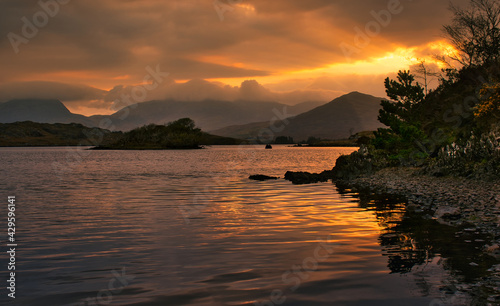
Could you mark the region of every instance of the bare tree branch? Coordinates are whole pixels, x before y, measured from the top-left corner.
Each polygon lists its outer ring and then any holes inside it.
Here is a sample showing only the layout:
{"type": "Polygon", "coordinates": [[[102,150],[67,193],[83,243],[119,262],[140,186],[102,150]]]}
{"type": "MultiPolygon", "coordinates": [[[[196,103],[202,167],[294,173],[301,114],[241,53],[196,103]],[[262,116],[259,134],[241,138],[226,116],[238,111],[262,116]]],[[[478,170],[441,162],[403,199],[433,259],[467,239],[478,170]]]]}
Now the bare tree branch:
{"type": "Polygon", "coordinates": [[[448,56],[453,60],[458,62],[464,66],[480,65],[497,61],[500,59],[500,3],[496,0],[470,0],[470,7],[466,9],[451,5],[450,8],[454,15],[452,23],[443,27],[443,31],[446,36],[454,46],[458,53],[448,56]]]}

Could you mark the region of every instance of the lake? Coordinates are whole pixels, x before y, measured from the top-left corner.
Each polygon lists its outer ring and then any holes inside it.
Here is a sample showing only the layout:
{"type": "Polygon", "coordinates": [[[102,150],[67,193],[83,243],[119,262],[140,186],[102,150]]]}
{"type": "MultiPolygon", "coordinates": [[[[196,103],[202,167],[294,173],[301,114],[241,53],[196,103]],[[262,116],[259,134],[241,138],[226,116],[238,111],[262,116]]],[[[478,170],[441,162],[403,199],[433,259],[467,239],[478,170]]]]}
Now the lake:
{"type": "MultiPolygon", "coordinates": [[[[7,196],[16,196],[16,296],[15,304],[4,287],[0,301],[2,305],[441,305],[448,301],[458,305],[462,296],[444,291],[455,278],[455,268],[436,246],[446,235],[423,234],[422,226],[438,226],[429,222],[417,225],[409,223],[404,200],[389,196],[361,195],[328,182],[298,186],[284,180],[259,182],[247,179],[250,174],[263,174],[282,177],[287,170],[317,172],[332,168],[337,157],[352,152],[355,148],[294,148],[276,145],[272,150],[249,146],[216,146],[204,150],[182,151],[91,151],[84,148],[0,148],[0,196],[3,202],[0,211],[2,221],[7,215],[7,196]]],[[[2,255],[2,281],[7,280],[7,257],[2,255]]],[[[7,232],[4,220],[2,246],[6,249],[7,232]]],[[[453,229],[444,228],[441,232],[453,234],[453,229]]]]}

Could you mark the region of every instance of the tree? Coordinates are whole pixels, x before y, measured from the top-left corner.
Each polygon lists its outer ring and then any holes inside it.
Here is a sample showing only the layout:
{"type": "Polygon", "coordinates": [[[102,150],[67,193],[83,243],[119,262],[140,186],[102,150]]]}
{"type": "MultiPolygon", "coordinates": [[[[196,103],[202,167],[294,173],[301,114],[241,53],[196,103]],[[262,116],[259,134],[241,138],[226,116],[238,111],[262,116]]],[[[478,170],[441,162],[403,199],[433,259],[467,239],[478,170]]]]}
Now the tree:
{"type": "Polygon", "coordinates": [[[496,0],[470,0],[470,7],[465,9],[452,5],[450,8],[454,15],[452,23],[443,27],[444,34],[451,42],[458,53],[449,57],[464,66],[477,66],[498,61],[500,58],[500,3],[496,0]]]}
{"type": "Polygon", "coordinates": [[[428,89],[431,82],[433,81],[432,78],[440,77],[441,75],[442,74],[436,72],[430,67],[426,63],[425,59],[418,59],[417,57],[418,64],[412,66],[411,68],[414,69],[415,73],[415,78],[422,79],[423,83],[425,95],[426,97],[429,92],[429,89],[428,89]]]}
{"type": "Polygon", "coordinates": [[[415,82],[415,77],[409,71],[398,71],[397,80],[392,80],[386,77],[385,81],[386,95],[393,101],[383,100],[381,104],[382,106],[378,118],[380,122],[390,127],[393,131],[397,132],[397,125],[401,122],[408,122],[412,120],[411,115],[411,110],[414,105],[419,103],[425,98],[424,90],[421,85],[415,82]]]}
{"type": "Polygon", "coordinates": [[[381,103],[382,108],[379,112],[379,121],[389,127],[385,129],[378,129],[374,143],[376,148],[383,149],[393,152],[398,152],[406,150],[412,150],[416,142],[420,141],[426,137],[421,130],[420,125],[415,119],[414,110],[415,106],[422,102],[425,96],[424,91],[421,85],[415,82],[415,77],[408,71],[399,71],[396,81],[386,78],[385,85],[387,96],[392,100],[383,100],[381,103]]]}
{"type": "Polygon", "coordinates": [[[201,131],[198,127],[197,129],[195,123],[192,119],[188,118],[182,118],[172,122],[170,122],[166,125],[169,130],[173,132],[197,132],[201,131]]]}

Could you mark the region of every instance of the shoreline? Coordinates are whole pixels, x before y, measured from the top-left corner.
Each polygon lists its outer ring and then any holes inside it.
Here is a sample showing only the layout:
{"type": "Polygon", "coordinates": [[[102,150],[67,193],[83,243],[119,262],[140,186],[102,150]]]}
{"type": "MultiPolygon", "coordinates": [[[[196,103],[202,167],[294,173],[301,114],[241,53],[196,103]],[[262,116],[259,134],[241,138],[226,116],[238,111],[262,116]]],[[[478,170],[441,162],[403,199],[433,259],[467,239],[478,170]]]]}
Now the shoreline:
{"type": "Polygon", "coordinates": [[[331,179],[337,186],[357,192],[366,192],[376,194],[387,194],[399,196],[407,199],[407,208],[421,212],[425,212],[428,216],[442,224],[456,227],[460,226],[469,225],[488,233],[493,237],[490,247],[496,258],[500,260],[500,178],[493,180],[482,180],[448,176],[436,177],[420,173],[419,168],[401,167],[382,168],[370,174],[361,174],[353,178],[338,177],[336,169],[324,171],[320,173],[298,172],[287,171],[284,178],[295,184],[307,184],[327,181],[331,179]]]}
{"type": "MultiPolygon", "coordinates": [[[[489,268],[489,275],[478,280],[468,288],[463,288],[467,292],[478,295],[478,288],[488,288],[486,300],[497,303],[500,299],[500,178],[493,181],[477,180],[458,177],[433,177],[428,175],[420,174],[418,168],[411,168],[399,167],[397,168],[386,168],[369,175],[363,175],[350,179],[333,180],[338,187],[347,188],[354,192],[363,193],[397,195],[407,199],[407,210],[424,214],[428,219],[433,219],[442,224],[457,228],[456,237],[468,242],[468,235],[472,233],[482,233],[491,238],[481,241],[482,246],[478,248],[486,255],[493,257],[496,263],[489,268]]],[[[471,259],[469,265],[474,266],[475,262],[471,259]]]]}
{"type": "Polygon", "coordinates": [[[432,217],[441,223],[453,226],[461,225],[465,223],[472,224],[482,228],[486,228],[495,235],[498,243],[500,243],[500,179],[492,181],[467,179],[462,177],[435,177],[418,173],[418,168],[396,167],[398,168],[386,168],[369,175],[362,175],[356,178],[336,180],[339,184],[349,185],[356,189],[364,189],[376,193],[384,193],[401,195],[408,199],[408,207],[420,209],[433,213],[432,217]]]}
{"type": "MultiPolygon", "coordinates": [[[[354,177],[347,176],[343,173],[337,173],[335,168],[321,173],[295,172],[287,172],[285,179],[290,181],[294,184],[304,184],[329,181],[331,179],[338,188],[363,195],[385,195],[396,196],[406,200],[406,210],[412,215],[429,220],[434,220],[440,224],[454,228],[455,232],[451,239],[474,245],[481,255],[492,259],[487,266],[481,267],[490,274],[477,279],[472,283],[453,289],[454,292],[462,292],[477,297],[482,296],[481,300],[492,302],[500,302],[500,177],[493,180],[485,180],[446,176],[436,177],[420,173],[420,168],[400,167],[382,169],[369,174],[361,174],[354,177]],[[473,239],[474,235],[480,235],[481,239],[473,239]]],[[[467,264],[472,268],[479,266],[473,258],[468,258],[467,264]]]]}

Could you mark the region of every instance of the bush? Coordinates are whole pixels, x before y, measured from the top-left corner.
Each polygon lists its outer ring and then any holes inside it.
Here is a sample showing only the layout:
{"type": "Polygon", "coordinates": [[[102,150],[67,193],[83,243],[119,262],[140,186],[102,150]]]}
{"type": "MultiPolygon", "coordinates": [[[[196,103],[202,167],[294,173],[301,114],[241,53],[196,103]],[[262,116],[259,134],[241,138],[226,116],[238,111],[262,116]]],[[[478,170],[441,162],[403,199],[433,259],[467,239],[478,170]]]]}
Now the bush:
{"type": "Polygon", "coordinates": [[[461,143],[453,143],[443,148],[439,151],[438,155],[423,171],[437,176],[446,175],[456,175],[477,178],[487,178],[500,177],[500,128],[496,130],[478,137],[472,134],[468,140],[461,143]]]}
{"type": "Polygon", "coordinates": [[[349,155],[342,155],[336,160],[336,164],[333,170],[335,179],[350,179],[358,177],[362,175],[372,174],[377,171],[388,166],[389,166],[387,158],[382,152],[384,151],[376,150],[372,147],[362,145],[359,150],[354,152],[349,155]],[[370,149],[373,153],[369,152],[370,149]]]}

